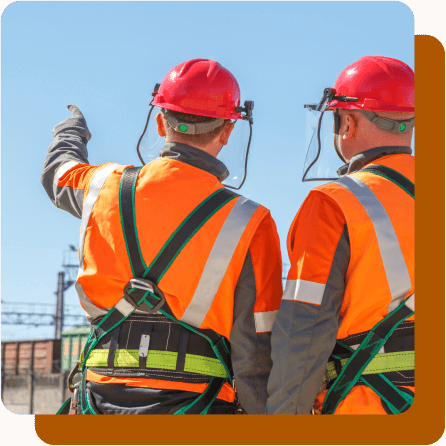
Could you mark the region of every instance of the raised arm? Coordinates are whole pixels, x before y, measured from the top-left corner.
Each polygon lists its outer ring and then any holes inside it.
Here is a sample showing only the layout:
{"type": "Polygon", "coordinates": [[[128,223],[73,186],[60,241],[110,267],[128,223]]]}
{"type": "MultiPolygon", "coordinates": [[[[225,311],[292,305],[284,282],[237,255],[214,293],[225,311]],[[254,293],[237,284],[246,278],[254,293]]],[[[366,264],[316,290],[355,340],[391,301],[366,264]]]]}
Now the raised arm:
{"type": "Polygon", "coordinates": [[[84,193],[93,175],[101,166],[92,166],[88,164],[87,142],[91,139],[91,135],[84,117],[76,105],[67,105],[73,116],[55,126],[53,130],[53,139],[46,156],[41,177],[41,182],[49,197],[55,206],[64,210],[81,219],[84,196],[84,193]]]}

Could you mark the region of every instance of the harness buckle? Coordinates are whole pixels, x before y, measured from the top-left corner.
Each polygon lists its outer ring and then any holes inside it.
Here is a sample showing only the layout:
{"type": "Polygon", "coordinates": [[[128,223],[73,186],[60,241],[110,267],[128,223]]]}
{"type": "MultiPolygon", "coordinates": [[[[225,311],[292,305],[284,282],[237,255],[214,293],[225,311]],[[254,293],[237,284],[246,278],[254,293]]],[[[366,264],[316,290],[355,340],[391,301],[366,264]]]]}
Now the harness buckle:
{"type": "Polygon", "coordinates": [[[128,302],[137,309],[144,312],[148,314],[156,313],[159,309],[163,307],[166,302],[164,294],[154,282],[148,279],[136,278],[132,278],[124,288],[124,293],[128,302]],[[140,299],[135,299],[128,291],[133,288],[135,288],[145,292],[149,291],[153,295],[160,299],[158,303],[152,308],[148,304],[144,302],[138,305],[138,300],[140,299]]]}
{"type": "Polygon", "coordinates": [[[74,393],[75,385],[73,385],[73,379],[76,374],[80,372],[79,371],[80,362],[76,362],[67,379],[67,386],[70,392],[74,393]]]}

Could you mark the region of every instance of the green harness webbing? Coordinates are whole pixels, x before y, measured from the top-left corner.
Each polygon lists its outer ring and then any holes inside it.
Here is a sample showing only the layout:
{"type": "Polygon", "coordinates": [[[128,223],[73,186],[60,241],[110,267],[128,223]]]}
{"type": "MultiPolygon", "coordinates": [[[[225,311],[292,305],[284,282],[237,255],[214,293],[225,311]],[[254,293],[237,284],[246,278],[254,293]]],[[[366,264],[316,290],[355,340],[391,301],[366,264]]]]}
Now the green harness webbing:
{"type": "Polygon", "coordinates": [[[225,382],[232,384],[232,376],[229,370],[230,356],[230,351],[225,338],[212,330],[197,329],[179,320],[174,316],[157,284],[161,279],[180,252],[191,238],[203,225],[213,215],[226,204],[239,196],[233,192],[223,188],[218,190],[209,196],[191,212],[169,238],[150,265],[146,267],[142,256],[135,224],[135,189],[140,168],[127,168],[123,173],[119,190],[121,221],[128,255],[134,277],[130,281],[124,289],[124,296],[102,319],[90,334],[80,358],[82,376],[80,388],[80,406],[83,414],[97,414],[88,395],[86,385],[86,367],[89,356],[102,338],[122,323],[137,309],[150,314],[158,311],[168,318],[202,337],[208,341],[216,357],[222,365],[225,371],[225,378],[212,376],[206,389],[191,404],[179,410],[174,414],[206,414],[225,382]]]}
{"type": "Polygon", "coordinates": [[[70,397],[65,400],[65,401],[56,413],[56,415],[62,415],[67,414],[69,413],[71,398],[72,400],[71,395],[70,397]]]}
{"type": "MultiPolygon", "coordinates": [[[[356,350],[337,340],[337,345],[342,348],[350,356],[325,396],[322,410],[322,414],[333,414],[340,403],[347,395],[359,380],[378,394],[387,405],[391,413],[399,414],[407,410],[413,404],[413,395],[407,393],[404,389],[400,389],[381,373],[365,373],[370,363],[376,359],[379,351],[384,345],[398,326],[415,313],[405,304],[415,297],[411,294],[394,310],[385,318],[375,325],[368,333],[356,350]]],[[[366,172],[385,177],[400,187],[413,198],[415,197],[414,184],[399,172],[382,165],[370,165],[358,172],[366,172]]],[[[333,358],[342,362],[346,359],[336,355],[332,355],[333,358]]]]}

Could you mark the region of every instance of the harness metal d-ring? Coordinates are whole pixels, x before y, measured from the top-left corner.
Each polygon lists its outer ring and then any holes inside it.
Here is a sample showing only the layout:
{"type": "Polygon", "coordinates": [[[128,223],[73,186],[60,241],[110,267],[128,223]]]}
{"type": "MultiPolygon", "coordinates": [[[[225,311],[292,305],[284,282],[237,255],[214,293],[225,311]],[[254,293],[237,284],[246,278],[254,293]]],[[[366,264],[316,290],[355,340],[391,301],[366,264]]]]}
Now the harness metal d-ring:
{"type": "Polygon", "coordinates": [[[148,314],[152,314],[156,312],[163,307],[166,302],[164,294],[154,282],[148,279],[136,278],[132,278],[124,288],[124,293],[128,302],[132,305],[139,310],[143,311],[148,314]],[[148,291],[152,294],[161,300],[152,308],[144,302],[139,305],[135,300],[128,292],[133,288],[139,289],[146,292],[148,291]]]}

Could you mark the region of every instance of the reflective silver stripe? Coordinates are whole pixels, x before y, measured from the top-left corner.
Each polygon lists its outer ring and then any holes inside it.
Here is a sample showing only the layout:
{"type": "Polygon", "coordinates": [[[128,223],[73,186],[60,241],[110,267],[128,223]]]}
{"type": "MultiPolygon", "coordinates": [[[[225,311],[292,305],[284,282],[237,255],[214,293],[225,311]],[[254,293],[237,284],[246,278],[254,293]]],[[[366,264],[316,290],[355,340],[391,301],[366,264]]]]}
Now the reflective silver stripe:
{"type": "Polygon", "coordinates": [[[80,262],[78,278],[83,272],[83,251],[86,231],[93,207],[105,182],[108,177],[119,165],[117,164],[113,164],[105,167],[96,172],[91,182],[88,194],[84,201],[80,233],[79,250],[80,262]]]}
{"type": "Polygon", "coordinates": [[[273,324],[275,320],[278,309],[273,311],[261,312],[254,312],[255,327],[256,333],[271,332],[273,324]]]}
{"type": "MultiPolygon", "coordinates": [[[[385,353],[384,346],[382,346],[378,352],[377,354],[383,354],[385,353]]],[[[354,344],[356,345],[351,345],[350,348],[353,348],[351,349],[356,350],[359,346],[361,344],[354,344]]]]}
{"type": "Polygon", "coordinates": [[[317,305],[321,305],[325,289],[326,284],[322,284],[315,282],[300,279],[296,280],[287,280],[286,284],[285,291],[282,297],[283,300],[294,300],[311,304],[317,305]]]}
{"type": "Polygon", "coordinates": [[[56,193],[58,182],[63,175],[68,172],[71,168],[80,163],[76,161],[68,161],[60,166],[56,171],[55,176],[53,182],[53,192],[56,197],[56,193]]]}
{"type": "Polygon", "coordinates": [[[388,307],[389,312],[393,311],[404,299],[412,287],[410,277],[396,234],[389,217],[384,207],[370,188],[363,181],[356,177],[348,175],[343,177],[335,183],[351,192],[358,200],[365,209],[372,222],[376,235],[382,260],[383,263],[392,300],[388,307]]]}
{"type": "Polygon", "coordinates": [[[150,335],[143,334],[141,337],[139,351],[139,356],[142,357],[147,357],[148,353],[149,346],[150,342],[150,335]]]}
{"type": "Polygon", "coordinates": [[[114,308],[119,311],[119,312],[125,316],[127,316],[131,314],[135,309],[134,307],[123,298],[122,298],[115,304],[114,308]]]}
{"type": "Polygon", "coordinates": [[[236,248],[245,229],[259,205],[258,204],[243,197],[237,198],[237,200],[225,221],[214,244],[206,263],[198,285],[191,301],[180,320],[196,327],[200,326],[205,318],[210,308],[236,248]]]}
{"type": "MultiPolygon", "coordinates": [[[[88,194],[84,201],[81,224],[79,246],[79,256],[80,260],[78,274],[77,280],[83,273],[84,267],[83,260],[83,256],[85,236],[88,224],[94,205],[105,182],[108,177],[119,165],[117,164],[112,164],[102,168],[95,173],[91,182],[88,194]]],[[[78,281],[76,281],[75,287],[81,303],[89,315],[90,316],[102,315],[108,312],[96,306],[85,293],[82,287],[78,281]]]]}

